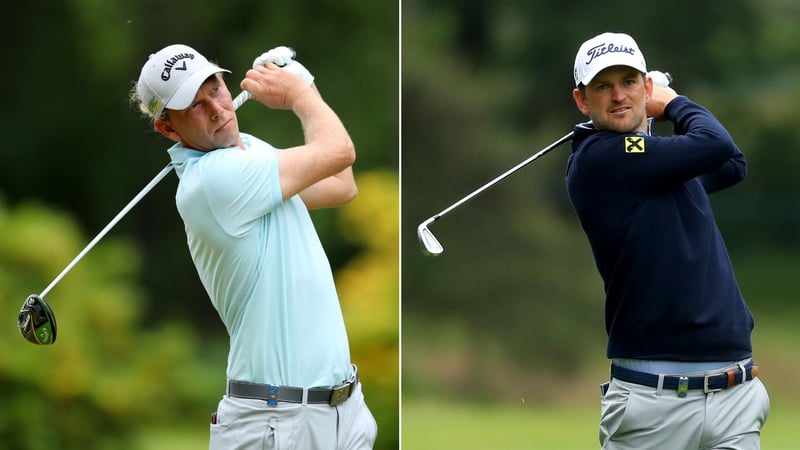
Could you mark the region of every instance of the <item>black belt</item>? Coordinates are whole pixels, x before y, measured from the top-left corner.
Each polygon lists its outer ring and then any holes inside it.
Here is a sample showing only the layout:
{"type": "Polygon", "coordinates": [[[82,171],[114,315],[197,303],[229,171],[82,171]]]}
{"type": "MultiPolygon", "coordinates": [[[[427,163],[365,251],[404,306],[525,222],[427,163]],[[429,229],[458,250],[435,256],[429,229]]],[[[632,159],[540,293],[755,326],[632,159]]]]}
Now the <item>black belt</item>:
{"type": "MultiPolygon", "coordinates": [[[[758,375],[759,368],[750,361],[742,366],[726,371],[703,376],[696,376],[692,377],[686,376],[663,375],[662,388],[679,391],[679,395],[689,390],[702,390],[706,393],[720,391],[751,380],[758,375]]],[[[623,381],[651,387],[659,387],[659,375],[631,370],[612,364],[611,369],[611,377],[623,381]]]]}
{"type": "Polygon", "coordinates": [[[334,406],[342,403],[350,397],[359,379],[356,373],[351,379],[332,388],[312,388],[306,389],[298,387],[252,383],[228,380],[228,396],[263,400],[272,406],[276,406],[278,402],[305,403],[310,404],[327,404],[334,406]],[[307,393],[306,397],[304,402],[304,393],[307,393]]]}

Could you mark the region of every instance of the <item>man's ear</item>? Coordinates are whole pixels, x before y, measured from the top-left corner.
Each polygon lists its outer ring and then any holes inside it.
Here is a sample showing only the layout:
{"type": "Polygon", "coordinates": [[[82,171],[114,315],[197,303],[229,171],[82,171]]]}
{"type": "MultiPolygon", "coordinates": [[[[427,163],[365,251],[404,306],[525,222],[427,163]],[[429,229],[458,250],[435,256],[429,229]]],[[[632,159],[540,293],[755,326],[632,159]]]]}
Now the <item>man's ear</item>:
{"type": "Polygon", "coordinates": [[[154,129],[164,136],[171,140],[175,142],[180,142],[181,138],[177,131],[175,130],[169,122],[159,119],[154,119],[154,129]]]}
{"type": "Polygon", "coordinates": [[[573,97],[580,112],[588,117],[590,114],[590,109],[586,103],[586,98],[582,91],[578,88],[573,89],[573,97]]]}
{"type": "Polygon", "coordinates": [[[646,103],[650,101],[652,97],[653,89],[653,84],[654,86],[653,80],[651,77],[645,76],[645,82],[646,94],[645,101],[646,103]]]}

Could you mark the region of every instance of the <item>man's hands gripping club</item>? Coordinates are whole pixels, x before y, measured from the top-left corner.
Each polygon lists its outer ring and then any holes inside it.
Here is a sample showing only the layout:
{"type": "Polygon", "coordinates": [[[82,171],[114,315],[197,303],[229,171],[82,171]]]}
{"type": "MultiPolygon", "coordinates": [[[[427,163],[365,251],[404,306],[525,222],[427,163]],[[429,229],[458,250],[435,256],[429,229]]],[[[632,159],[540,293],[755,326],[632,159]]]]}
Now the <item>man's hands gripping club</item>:
{"type": "Polygon", "coordinates": [[[309,209],[339,206],[349,201],[356,195],[357,191],[351,167],[355,158],[354,146],[346,130],[336,114],[324,101],[314,85],[314,78],[309,71],[294,59],[295,52],[289,47],[276,47],[255,59],[253,69],[248,71],[240,86],[245,91],[250,92],[252,98],[270,108],[292,110],[302,123],[305,140],[304,144],[277,153],[280,174],[281,192],[285,200],[298,194],[309,209]]]}
{"type": "Polygon", "coordinates": [[[273,109],[292,109],[295,100],[305,92],[308,86],[312,85],[314,77],[304,66],[294,59],[295,53],[293,49],[285,46],[279,46],[264,53],[255,59],[253,63],[253,69],[248,71],[245,78],[240,85],[243,90],[248,91],[255,100],[273,109]]]}
{"type": "Polygon", "coordinates": [[[678,95],[669,85],[673,79],[669,73],[657,71],[651,71],[647,73],[647,77],[651,79],[653,84],[651,96],[646,106],[646,111],[647,117],[651,117],[657,120],[663,120],[665,106],[678,95]]]}
{"type": "Polygon", "coordinates": [[[284,46],[278,46],[264,53],[255,59],[253,65],[254,69],[268,63],[272,63],[286,70],[299,76],[306,84],[310,85],[314,79],[313,75],[301,64],[295,60],[296,54],[292,48],[284,46]]]}

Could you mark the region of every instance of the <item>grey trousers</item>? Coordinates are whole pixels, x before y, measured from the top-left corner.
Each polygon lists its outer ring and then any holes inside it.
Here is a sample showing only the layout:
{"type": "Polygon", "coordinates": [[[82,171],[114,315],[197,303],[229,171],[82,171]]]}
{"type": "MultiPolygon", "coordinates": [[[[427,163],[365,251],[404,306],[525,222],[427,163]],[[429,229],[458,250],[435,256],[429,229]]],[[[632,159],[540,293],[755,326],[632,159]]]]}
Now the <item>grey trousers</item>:
{"type": "Polygon", "coordinates": [[[239,398],[224,396],[219,403],[216,415],[217,421],[210,425],[210,450],[272,450],[293,449],[316,450],[368,450],[373,448],[377,434],[377,423],[366,405],[361,388],[361,383],[358,383],[349,399],[336,406],[312,404],[280,403],[276,406],[269,406],[262,400],[239,398]]]}
{"type": "Polygon", "coordinates": [[[674,390],[662,390],[613,379],[601,402],[600,443],[603,450],[643,450],[647,449],[692,450],[710,449],[755,450],[760,449],[760,431],[767,418],[770,407],[768,394],[760,379],[757,378],[721,391],[706,394],[701,390],[690,390],[687,396],[681,399],[674,390]]]}

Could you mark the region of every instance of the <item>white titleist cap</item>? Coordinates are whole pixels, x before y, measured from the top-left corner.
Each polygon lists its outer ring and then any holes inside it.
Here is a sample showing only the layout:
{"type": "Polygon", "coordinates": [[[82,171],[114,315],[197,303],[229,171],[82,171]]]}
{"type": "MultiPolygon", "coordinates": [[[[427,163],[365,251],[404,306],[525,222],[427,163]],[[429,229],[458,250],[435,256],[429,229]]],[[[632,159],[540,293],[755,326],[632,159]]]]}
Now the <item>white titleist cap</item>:
{"type": "Polygon", "coordinates": [[[229,71],[209,62],[205,57],[191,47],[180,44],[174,44],[166,47],[156,53],[151,55],[143,67],[137,83],[137,91],[142,108],[157,119],[165,108],[180,110],[187,108],[192,102],[199,89],[205,80],[214,73],[229,71]]]}
{"type": "Polygon", "coordinates": [[[637,44],[631,36],[621,33],[604,33],[590,39],[582,44],[576,56],[574,68],[574,77],[576,86],[581,84],[586,85],[600,72],[608,67],[620,65],[631,67],[643,73],[647,73],[645,59],[637,44]]]}

